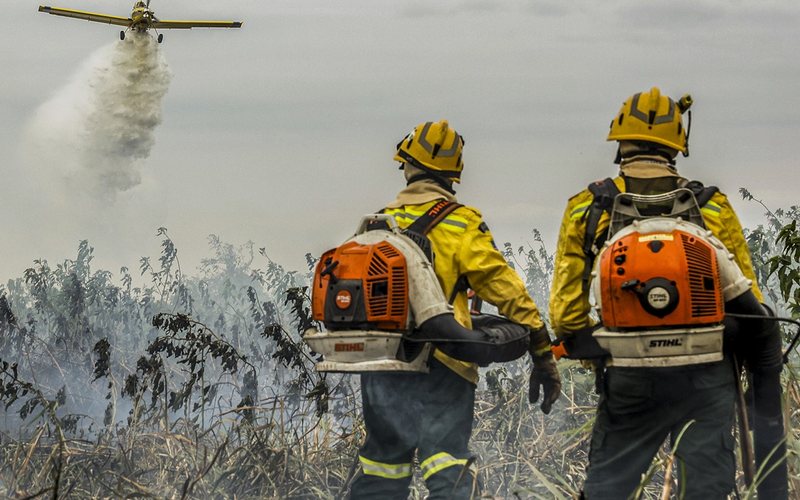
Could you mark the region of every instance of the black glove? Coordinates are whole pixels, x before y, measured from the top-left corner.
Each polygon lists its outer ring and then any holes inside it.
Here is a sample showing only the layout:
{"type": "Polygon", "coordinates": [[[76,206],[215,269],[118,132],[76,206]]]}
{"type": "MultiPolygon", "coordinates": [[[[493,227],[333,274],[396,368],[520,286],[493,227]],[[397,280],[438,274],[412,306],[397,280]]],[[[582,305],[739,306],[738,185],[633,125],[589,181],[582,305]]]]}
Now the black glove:
{"type": "Polygon", "coordinates": [[[557,360],[563,357],[570,359],[574,359],[592,361],[598,361],[610,355],[609,353],[599,345],[593,334],[597,330],[603,325],[598,324],[556,338],[554,342],[552,351],[557,360]]]}
{"type": "Polygon", "coordinates": [[[539,400],[540,390],[540,385],[543,391],[543,399],[540,407],[544,414],[549,414],[553,404],[560,396],[561,386],[560,376],[552,353],[546,352],[545,354],[532,357],[533,363],[533,367],[530,374],[529,385],[529,401],[532,405],[539,400]]]}

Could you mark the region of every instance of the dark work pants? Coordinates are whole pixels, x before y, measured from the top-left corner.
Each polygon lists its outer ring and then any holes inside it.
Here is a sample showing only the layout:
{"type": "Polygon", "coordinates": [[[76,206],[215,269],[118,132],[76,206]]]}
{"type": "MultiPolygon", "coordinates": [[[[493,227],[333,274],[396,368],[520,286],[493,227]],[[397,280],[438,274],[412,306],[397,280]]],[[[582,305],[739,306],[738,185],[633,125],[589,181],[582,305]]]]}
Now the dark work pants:
{"type": "Polygon", "coordinates": [[[471,455],[468,449],[468,443],[472,430],[475,386],[432,358],[430,374],[390,373],[361,374],[361,384],[366,440],[359,453],[361,470],[351,486],[351,499],[404,499],[408,497],[412,473],[412,462],[416,452],[419,465],[432,499],[478,497],[477,492],[473,492],[474,474],[467,466],[471,455]]]}
{"type": "Polygon", "coordinates": [[[672,470],[685,494],[685,499],[722,500],[733,490],[735,467],[733,427],[735,412],[735,377],[730,361],[726,359],[722,362],[696,366],[654,369],[610,367],[606,370],[604,386],[593,431],[585,489],[586,498],[590,500],[616,500],[628,498],[636,489],[667,436],[677,458],[672,470]]]}

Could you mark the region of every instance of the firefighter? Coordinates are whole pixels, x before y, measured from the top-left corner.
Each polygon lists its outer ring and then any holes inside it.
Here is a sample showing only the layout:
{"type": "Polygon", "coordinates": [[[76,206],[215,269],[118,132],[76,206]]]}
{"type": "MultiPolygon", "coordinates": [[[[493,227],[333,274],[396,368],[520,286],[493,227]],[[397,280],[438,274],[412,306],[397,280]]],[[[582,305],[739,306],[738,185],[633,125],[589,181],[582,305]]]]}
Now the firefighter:
{"type": "MultiPolygon", "coordinates": [[[[350,488],[351,498],[407,498],[412,477],[412,464],[416,459],[430,494],[429,498],[470,498],[477,495],[477,482],[473,458],[468,448],[473,421],[474,392],[478,379],[478,366],[449,356],[436,348],[430,358],[430,373],[363,373],[361,383],[366,440],[359,452],[360,469],[350,488]]],[[[446,297],[450,297],[457,322],[472,327],[466,289],[471,289],[484,300],[496,306],[501,314],[531,330],[529,349],[533,365],[530,378],[529,399],[534,404],[542,393],[541,410],[547,414],[560,394],[560,379],[550,348],[550,338],[536,305],[516,272],[511,269],[495,245],[491,234],[479,211],[471,207],[459,206],[427,233],[433,252],[434,269],[446,297]]],[[[420,124],[397,145],[395,160],[401,162],[407,185],[383,211],[394,216],[400,227],[407,227],[441,200],[456,201],[453,183],[459,183],[463,166],[462,154],[463,138],[445,120],[420,124]]]]}
{"type": "MultiPolygon", "coordinates": [[[[627,498],[636,489],[665,438],[671,437],[671,445],[686,428],[674,451],[681,466],[676,468],[687,498],[724,498],[734,487],[734,438],[732,432],[738,372],[733,369],[733,357],[728,352],[720,362],[668,368],[640,368],[604,367],[602,358],[595,363],[600,399],[592,435],[584,494],[590,500],[627,498]]],[[[557,338],[570,339],[589,338],[594,321],[590,318],[589,281],[593,262],[607,234],[610,214],[602,208],[620,191],[646,195],[661,194],[685,186],[695,193],[706,227],[725,245],[746,277],[752,281],[751,290],[756,309],[761,312],[761,295],[738,217],[724,194],[715,189],[681,177],[675,165],[678,153],[688,156],[688,130],[681,119],[693,102],[688,94],[676,102],[660,93],[658,87],[629,97],[612,121],[607,140],[617,142],[618,177],[594,183],[568,200],[560,229],[550,301],[551,325],[557,338]]],[[[738,345],[748,353],[744,361],[752,375],[755,394],[756,458],[759,464],[768,461],[764,470],[774,469],[759,486],[759,498],[786,498],[787,490],[780,397],[780,333],[774,322],[764,321],[743,325],[738,345]],[[777,452],[767,459],[774,446],[777,452]]]]}

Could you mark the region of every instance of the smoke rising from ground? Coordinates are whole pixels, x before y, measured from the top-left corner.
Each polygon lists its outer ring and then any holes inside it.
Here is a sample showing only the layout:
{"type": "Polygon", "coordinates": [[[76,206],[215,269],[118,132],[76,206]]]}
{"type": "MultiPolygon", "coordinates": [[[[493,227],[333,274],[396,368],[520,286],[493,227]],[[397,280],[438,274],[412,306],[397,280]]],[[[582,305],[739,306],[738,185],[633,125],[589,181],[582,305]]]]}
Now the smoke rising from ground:
{"type": "Polygon", "coordinates": [[[154,38],[146,34],[130,33],[126,39],[101,48],[91,55],[69,82],[38,108],[27,129],[23,146],[30,168],[41,183],[52,184],[55,179],[59,179],[68,199],[72,193],[89,191],[92,195],[105,201],[113,200],[119,192],[128,190],[142,183],[141,162],[148,157],[155,142],[154,133],[162,118],[162,100],[168,89],[171,77],[168,66],[154,38]]]}

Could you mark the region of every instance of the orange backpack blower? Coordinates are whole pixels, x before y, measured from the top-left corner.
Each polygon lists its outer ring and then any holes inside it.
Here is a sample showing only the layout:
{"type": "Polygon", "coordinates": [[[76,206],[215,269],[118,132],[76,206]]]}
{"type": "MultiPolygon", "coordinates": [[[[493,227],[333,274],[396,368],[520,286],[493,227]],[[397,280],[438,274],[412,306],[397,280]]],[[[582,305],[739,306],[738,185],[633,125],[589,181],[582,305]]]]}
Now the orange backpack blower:
{"type": "Polygon", "coordinates": [[[452,307],[446,298],[434,271],[433,256],[426,233],[451,211],[460,206],[443,201],[434,205],[408,228],[401,230],[392,215],[376,214],[365,216],[354,236],[339,246],[324,253],[316,266],[312,289],[312,317],[324,325],[324,331],[313,328],[306,331],[303,338],[315,352],[322,354],[324,359],[316,365],[317,371],[330,372],[408,371],[425,373],[434,342],[439,350],[457,359],[482,365],[515,359],[527,352],[529,333],[527,328],[496,316],[482,315],[473,317],[473,329],[466,329],[455,320],[452,307]]]}
{"type": "Polygon", "coordinates": [[[613,365],[647,367],[678,366],[722,360],[724,305],[726,296],[735,296],[749,290],[750,285],[722,243],[703,227],[699,208],[691,190],[680,189],[666,194],[649,196],[624,193],[617,195],[611,215],[608,239],[595,263],[592,284],[596,312],[600,315],[602,326],[592,334],[599,345],[610,353],[613,365]],[[661,215],[643,215],[655,212],[661,215]]]}

